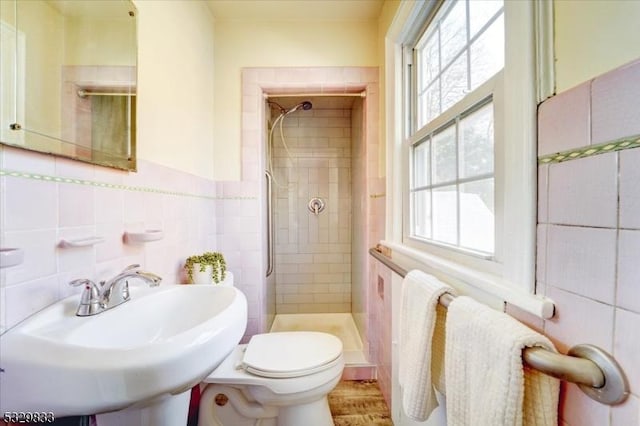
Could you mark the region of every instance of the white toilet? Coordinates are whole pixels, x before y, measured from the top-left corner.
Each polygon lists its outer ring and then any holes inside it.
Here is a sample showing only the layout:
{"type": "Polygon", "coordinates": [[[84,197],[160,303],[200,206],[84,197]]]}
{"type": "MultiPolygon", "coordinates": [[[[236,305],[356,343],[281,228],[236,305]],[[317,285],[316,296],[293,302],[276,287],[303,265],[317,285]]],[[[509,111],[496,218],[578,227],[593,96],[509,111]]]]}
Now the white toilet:
{"type": "Polygon", "coordinates": [[[253,335],[248,345],[240,345],[203,381],[206,386],[202,391],[198,426],[327,426],[333,423],[326,396],[339,383],[344,367],[341,341],[335,336],[326,333],[297,331],[253,335]]]}

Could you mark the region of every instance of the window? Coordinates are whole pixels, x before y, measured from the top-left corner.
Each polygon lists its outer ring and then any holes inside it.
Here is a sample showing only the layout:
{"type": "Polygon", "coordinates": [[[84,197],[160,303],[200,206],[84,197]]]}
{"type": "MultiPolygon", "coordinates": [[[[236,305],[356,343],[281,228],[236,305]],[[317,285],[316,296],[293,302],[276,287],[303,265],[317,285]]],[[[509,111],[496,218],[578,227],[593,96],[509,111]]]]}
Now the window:
{"type": "Polygon", "coordinates": [[[536,212],[536,97],[547,93],[553,54],[550,43],[552,7],[546,2],[487,0],[427,0],[423,2],[401,2],[385,40],[386,97],[388,177],[386,244],[399,256],[411,264],[431,272],[455,285],[464,287],[464,292],[481,298],[493,297],[497,306],[506,300],[533,314],[544,317],[550,313],[548,300],[530,295],[534,292],[536,212]]]}
{"type": "Polygon", "coordinates": [[[413,120],[408,127],[414,131],[407,137],[411,145],[410,214],[409,236],[414,240],[435,243],[489,257],[495,254],[494,149],[494,112],[493,89],[497,82],[486,86],[488,80],[500,80],[496,76],[504,66],[504,17],[502,0],[482,1],[451,0],[444,2],[412,48],[412,85],[408,91],[415,97],[413,120]],[[461,102],[466,99],[479,98],[478,102],[461,102]]]}
{"type": "Polygon", "coordinates": [[[495,216],[494,195],[493,105],[489,100],[469,112],[467,111],[455,120],[416,143],[413,147],[413,180],[411,190],[412,236],[418,239],[430,240],[490,255],[494,253],[495,216]]]}

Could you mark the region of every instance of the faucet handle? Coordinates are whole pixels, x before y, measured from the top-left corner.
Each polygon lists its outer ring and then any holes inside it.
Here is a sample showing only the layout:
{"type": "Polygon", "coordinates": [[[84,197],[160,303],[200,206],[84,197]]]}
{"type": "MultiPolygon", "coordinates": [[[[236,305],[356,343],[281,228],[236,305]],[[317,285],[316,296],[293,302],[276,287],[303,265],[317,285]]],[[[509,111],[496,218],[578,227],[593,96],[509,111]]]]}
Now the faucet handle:
{"type": "Polygon", "coordinates": [[[71,286],[76,287],[83,285],[89,287],[89,286],[93,287],[97,289],[97,288],[96,284],[92,281],[88,279],[75,279],[67,283],[71,286]]]}
{"type": "Polygon", "coordinates": [[[98,286],[92,281],[88,279],[75,279],[68,284],[75,287],[84,285],[85,288],[81,296],[81,298],[76,315],[81,316],[91,315],[98,312],[100,308],[100,299],[98,286]]]}
{"type": "Polygon", "coordinates": [[[122,272],[124,273],[125,272],[133,270],[140,268],[140,264],[132,264],[124,268],[122,272]]]}

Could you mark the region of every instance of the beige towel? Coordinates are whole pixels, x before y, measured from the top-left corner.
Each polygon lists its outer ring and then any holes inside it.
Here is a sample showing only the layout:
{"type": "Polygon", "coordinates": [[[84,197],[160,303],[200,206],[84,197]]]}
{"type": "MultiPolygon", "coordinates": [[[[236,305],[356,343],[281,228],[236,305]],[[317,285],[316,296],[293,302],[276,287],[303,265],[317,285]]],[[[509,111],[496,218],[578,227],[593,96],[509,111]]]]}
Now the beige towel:
{"type": "Polygon", "coordinates": [[[539,346],[555,352],[553,344],[545,337],[527,327],[508,315],[494,310],[467,297],[459,297],[449,305],[446,326],[445,371],[446,378],[447,426],[557,426],[559,380],[532,369],[523,367],[521,352],[524,347],[539,346]]]}
{"type": "Polygon", "coordinates": [[[423,422],[438,405],[436,400],[432,382],[432,339],[436,318],[436,308],[440,296],[444,293],[453,291],[450,287],[431,276],[417,270],[413,270],[407,274],[402,284],[401,315],[400,321],[399,368],[399,380],[402,390],[402,404],[407,417],[423,422]]]}

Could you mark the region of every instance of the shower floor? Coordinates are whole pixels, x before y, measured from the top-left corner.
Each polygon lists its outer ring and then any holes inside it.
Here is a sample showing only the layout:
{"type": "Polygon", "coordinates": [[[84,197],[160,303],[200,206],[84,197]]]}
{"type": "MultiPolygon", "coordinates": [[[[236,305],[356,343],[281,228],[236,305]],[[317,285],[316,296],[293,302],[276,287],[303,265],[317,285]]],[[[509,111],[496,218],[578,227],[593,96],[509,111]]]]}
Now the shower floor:
{"type": "Polygon", "coordinates": [[[345,361],[346,366],[371,366],[364,354],[362,341],[355,323],[351,314],[347,313],[329,313],[325,314],[280,314],[276,315],[271,328],[270,332],[293,331],[312,331],[323,332],[334,335],[342,341],[345,361]]]}

